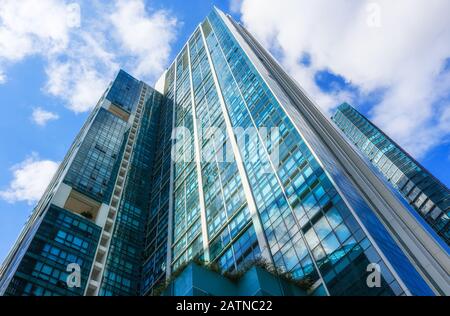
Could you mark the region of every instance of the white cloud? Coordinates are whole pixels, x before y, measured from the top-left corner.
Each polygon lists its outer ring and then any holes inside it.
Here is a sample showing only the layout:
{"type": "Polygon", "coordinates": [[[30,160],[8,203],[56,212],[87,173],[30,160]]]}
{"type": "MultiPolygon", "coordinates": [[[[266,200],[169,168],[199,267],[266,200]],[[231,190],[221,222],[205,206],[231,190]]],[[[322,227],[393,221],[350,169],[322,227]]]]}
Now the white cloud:
{"type": "Polygon", "coordinates": [[[67,107],[76,113],[88,111],[93,108],[108,84],[120,67],[125,68],[142,80],[153,80],[158,77],[163,70],[170,54],[170,45],[175,36],[176,19],[169,16],[168,12],[160,10],[148,15],[143,0],[124,1],[117,0],[108,7],[99,7],[94,20],[83,19],[84,28],[72,37],[67,49],[64,53],[50,60],[46,69],[48,80],[44,90],[50,94],[62,98],[67,102],[67,107]]]}
{"type": "Polygon", "coordinates": [[[6,83],[7,79],[6,75],[3,73],[4,72],[0,70],[0,84],[2,84],[6,83]]]}
{"type": "Polygon", "coordinates": [[[59,119],[59,115],[55,113],[45,110],[40,107],[36,107],[38,108],[34,108],[32,114],[31,118],[33,122],[40,126],[44,126],[50,121],[59,119]]]}
{"type": "Polygon", "coordinates": [[[13,203],[19,201],[26,201],[29,205],[40,199],[46,188],[52,178],[58,167],[59,163],[49,160],[40,160],[37,154],[33,153],[32,155],[20,163],[12,167],[11,170],[13,177],[7,189],[0,192],[0,198],[10,203],[13,203]]]}
{"type": "Polygon", "coordinates": [[[81,31],[78,39],[72,41],[67,52],[63,56],[59,56],[50,60],[46,68],[48,80],[44,90],[50,94],[62,98],[67,102],[66,106],[76,113],[88,111],[94,107],[119,67],[114,54],[107,51],[103,46],[104,38],[100,35],[92,34],[87,32],[81,31]]]}
{"type": "Polygon", "coordinates": [[[71,21],[71,13],[67,2],[54,0],[0,0],[0,83],[4,82],[6,77],[3,73],[8,65],[21,60],[30,55],[39,54],[47,56],[63,51],[67,46],[70,37],[71,21]]]}
{"type": "Polygon", "coordinates": [[[129,1],[117,0],[110,18],[111,24],[113,25],[115,38],[118,42],[124,54],[135,58],[134,72],[136,76],[154,79],[162,72],[166,65],[170,52],[170,46],[175,38],[175,29],[177,24],[177,20],[164,10],[160,10],[150,13],[146,11],[144,2],[140,0],[135,0],[129,1]]]}
{"type": "Polygon", "coordinates": [[[69,39],[69,29],[67,3],[65,1],[47,0],[0,0],[0,57],[13,60],[18,60],[29,54],[46,51],[54,52],[65,48],[69,39]]]}
{"type": "Polygon", "coordinates": [[[164,10],[152,10],[144,5],[144,0],[123,1],[119,0],[104,3],[90,2],[82,2],[80,7],[75,1],[39,0],[0,0],[0,83],[2,71],[6,71],[8,65],[21,60],[33,54],[42,56],[46,62],[45,69],[48,79],[43,89],[46,93],[62,99],[67,107],[76,113],[88,111],[94,106],[120,67],[124,68],[143,80],[155,80],[167,64],[170,53],[170,46],[175,38],[177,20],[164,10]],[[74,14],[81,14],[78,20],[74,14]]]}
{"type": "Polygon", "coordinates": [[[7,64],[19,61],[32,54],[53,52],[63,48],[66,44],[68,39],[68,29],[65,22],[63,14],[65,14],[63,3],[50,0],[25,0],[21,1],[7,0],[0,0],[0,84],[6,83],[6,78],[5,69],[7,64]]]}
{"type": "Polygon", "coordinates": [[[450,29],[448,19],[450,8],[450,2],[445,0],[401,0],[393,1],[385,0],[371,1],[279,0],[275,6],[272,1],[256,0],[242,0],[241,8],[242,19],[247,28],[267,47],[281,53],[284,66],[328,113],[332,107],[343,101],[356,102],[356,96],[350,93],[337,91],[333,94],[325,94],[317,87],[313,77],[318,70],[327,69],[342,76],[352,84],[359,88],[363,96],[377,89],[385,89],[385,94],[381,102],[373,107],[370,112],[371,119],[410,152],[414,155],[421,156],[435,146],[448,139],[450,131],[447,114],[449,104],[441,101],[447,97],[450,89],[450,74],[441,72],[444,60],[450,56],[450,29]],[[372,27],[373,3],[379,8],[380,27],[372,27]],[[298,60],[305,52],[311,54],[311,66],[305,67],[298,60]]]}

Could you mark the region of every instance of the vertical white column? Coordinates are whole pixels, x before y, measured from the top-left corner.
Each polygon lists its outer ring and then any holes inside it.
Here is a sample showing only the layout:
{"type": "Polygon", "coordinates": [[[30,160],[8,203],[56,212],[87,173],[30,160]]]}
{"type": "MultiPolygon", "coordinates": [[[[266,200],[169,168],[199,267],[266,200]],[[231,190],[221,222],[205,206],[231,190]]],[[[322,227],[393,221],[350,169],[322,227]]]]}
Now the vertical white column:
{"type": "Polygon", "coordinates": [[[190,91],[191,99],[192,113],[194,134],[194,138],[195,156],[197,173],[198,185],[198,190],[200,206],[201,223],[202,237],[204,256],[206,262],[209,262],[210,258],[209,251],[209,239],[207,227],[206,212],[204,196],[203,187],[203,183],[201,169],[201,155],[198,130],[197,119],[195,104],[193,83],[192,76],[192,68],[190,54],[190,47],[188,41],[187,45],[187,49],[189,69],[190,91]]]}
{"type": "MultiPolygon", "coordinates": [[[[264,144],[264,140],[261,136],[259,132],[255,132],[259,140],[262,148],[267,156],[271,171],[276,180],[292,214],[299,228],[301,226],[298,222],[297,218],[293,209],[289,202],[285,189],[282,182],[277,173],[277,169],[273,163],[270,156],[269,152],[264,144]]],[[[250,120],[252,123],[253,127],[257,130],[258,127],[252,116],[247,103],[237,83],[237,81],[228,63],[227,62],[227,66],[233,79],[235,82],[241,98],[242,98],[246,110],[249,114],[250,120]]],[[[321,272],[315,260],[312,260],[314,266],[319,276],[319,280],[324,286],[325,291],[329,295],[329,291],[324,280],[321,272]]],[[[309,255],[312,259],[314,258],[313,254],[305,237],[303,233],[300,231],[301,236],[309,255]]],[[[221,47],[219,46],[224,59],[225,55],[221,47]]],[[[318,281],[317,285],[320,285],[318,281]]],[[[218,40],[216,36],[217,42],[218,40]]]]}
{"type": "Polygon", "coordinates": [[[118,211],[130,166],[138,133],[141,123],[141,117],[143,113],[144,103],[146,100],[147,86],[143,85],[140,92],[140,97],[134,115],[130,116],[130,125],[128,137],[126,143],[125,149],[122,155],[118,174],[116,178],[111,199],[109,205],[103,210],[106,214],[105,223],[102,230],[99,243],[97,247],[87,284],[85,291],[85,296],[97,296],[101,287],[104,272],[106,267],[106,263],[109,253],[118,211]]]}
{"type": "Polygon", "coordinates": [[[250,213],[260,249],[262,258],[273,264],[273,259],[271,255],[270,250],[257,209],[256,205],[243,162],[235,137],[232,124],[225,103],[220,87],[217,76],[211,57],[206,39],[202,27],[200,27],[202,38],[205,48],[213,79],[216,90],[217,91],[220,105],[224,119],[229,140],[231,144],[240,177],[250,213]]]}
{"type": "MultiPolygon", "coordinates": [[[[172,234],[173,230],[173,208],[174,202],[173,198],[174,192],[174,162],[171,158],[170,171],[169,199],[168,222],[168,228],[166,262],[166,279],[170,279],[171,273],[172,250],[173,236],[172,234]]],[[[172,117],[172,132],[175,127],[175,121],[176,115],[175,117],[176,105],[176,83],[177,63],[175,58],[174,67],[174,78],[173,89],[174,91],[172,103],[173,110],[172,117]]],[[[171,143],[171,149],[174,145],[174,141],[172,138],[171,143]]]]}

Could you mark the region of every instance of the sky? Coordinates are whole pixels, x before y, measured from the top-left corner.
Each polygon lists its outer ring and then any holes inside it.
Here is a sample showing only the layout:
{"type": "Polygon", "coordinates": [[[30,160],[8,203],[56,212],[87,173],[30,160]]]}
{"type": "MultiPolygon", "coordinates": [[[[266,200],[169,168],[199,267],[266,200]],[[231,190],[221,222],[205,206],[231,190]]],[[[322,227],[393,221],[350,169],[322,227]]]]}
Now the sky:
{"type": "Polygon", "coordinates": [[[44,0],[0,0],[0,150],[0,262],[3,260],[89,113],[118,70],[122,68],[137,78],[153,84],[178,53],[191,33],[210,11],[214,5],[241,21],[303,87],[327,115],[331,115],[336,106],[344,102],[352,104],[403,147],[446,185],[450,186],[450,22],[447,16],[450,9],[449,0],[370,0],[314,0],[233,0],[229,1],[185,0],[114,0],[110,1],[44,0]]]}

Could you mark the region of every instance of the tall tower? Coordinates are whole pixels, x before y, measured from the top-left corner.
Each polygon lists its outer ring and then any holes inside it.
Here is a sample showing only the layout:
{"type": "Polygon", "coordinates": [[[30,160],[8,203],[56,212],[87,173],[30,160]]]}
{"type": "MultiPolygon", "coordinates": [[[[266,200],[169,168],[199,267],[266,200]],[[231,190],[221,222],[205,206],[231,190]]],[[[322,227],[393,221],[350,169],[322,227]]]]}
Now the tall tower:
{"type": "Polygon", "coordinates": [[[332,119],[345,135],[372,163],[383,175],[403,196],[417,212],[421,216],[426,220],[431,227],[448,245],[450,241],[450,190],[391,139],[359,112],[348,104],[344,103],[338,107],[332,119]]]}
{"type": "Polygon", "coordinates": [[[142,247],[146,227],[148,192],[152,186],[148,177],[152,160],[155,127],[162,96],[153,89],[120,70],[115,80],[106,91],[90,115],[28,221],[2,267],[0,285],[0,293],[12,295],[93,295],[105,290],[116,285],[110,278],[113,274],[124,278],[118,289],[118,294],[139,293],[138,285],[142,261],[138,254],[142,247]],[[79,286],[70,287],[66,284],[67,277],[72,271],[69,264],[77,264],[82,277],[79,286]],[[120,273],[126,273],[128,279],[120,273]]]}
{"type": "Polygon", "coordinates": [[[153,89],[121,72],[94,110],[5,263],[1,274],[0,289],[5,294],[152,295],[157,286],[194,258],[214,263],[223,271],[232,272],[261,257],[298,279],[308,278],[313,283],[308,293],[316,295],[419,295],[450,294],[448,276],[450,265],[447,245],[443,245],[412,214],[411,208],[357,152],[297,84],[243,27],[215,8],[196,29],[153,89]],[[66,264],[79,263],[82,278],[80,288],[67,287],[66,264]],[[365,281],[372,268],[380,272],[380,283],[373,287],[365,281]],[[51,253],[54,245],[59,255],[51,253]]]}

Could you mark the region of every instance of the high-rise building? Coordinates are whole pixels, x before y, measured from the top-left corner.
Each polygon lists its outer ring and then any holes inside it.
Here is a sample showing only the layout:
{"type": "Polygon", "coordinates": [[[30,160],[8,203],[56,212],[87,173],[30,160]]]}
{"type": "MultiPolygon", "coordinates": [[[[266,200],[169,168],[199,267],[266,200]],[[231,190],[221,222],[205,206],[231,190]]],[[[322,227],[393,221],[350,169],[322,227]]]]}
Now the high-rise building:
{"type": "Polygon", "coordinates": [[[448,244],[450,243],[450,190],[398,145],[358,111],[348,104],[344,103],[338,107],[332,119],[348,138],[372,163],[383,175],[406,199],[410,204],[429,224],[434,231],[448,244]]]}
{"type": "MultiPolygon", "coordinates": [[[[261,258],[298,280],[309,280],[308,295],[421,295],[450,294],[448,250],[413,216],[409,206],[356,151],[333,124],[245,29],[219,10],[215,9],[196,29],[153,89],[121,71],[94,109],[2,267],[0,285],[0,294],[15,295],[150,295],[167,279],[176,287],[178,276],[210,278],[216,288],[208,290],[208,279],[201,282],[205,287],[186,292],[171,288],[167,293],[230,294],[230,285],[224,280],[185,264],[192,260],[213,263],[222,272],[232,273],[261,258]]],[[[259,269],[247,272],[264,275],[259,269]]],[[[243,280],[239,286],[245,287],[248,283],[243,280]]],[[[238,293],[249,293],[240,287],[238,293]]],[[[260,289],[257,293],[269,293],[260,289]]]]}

